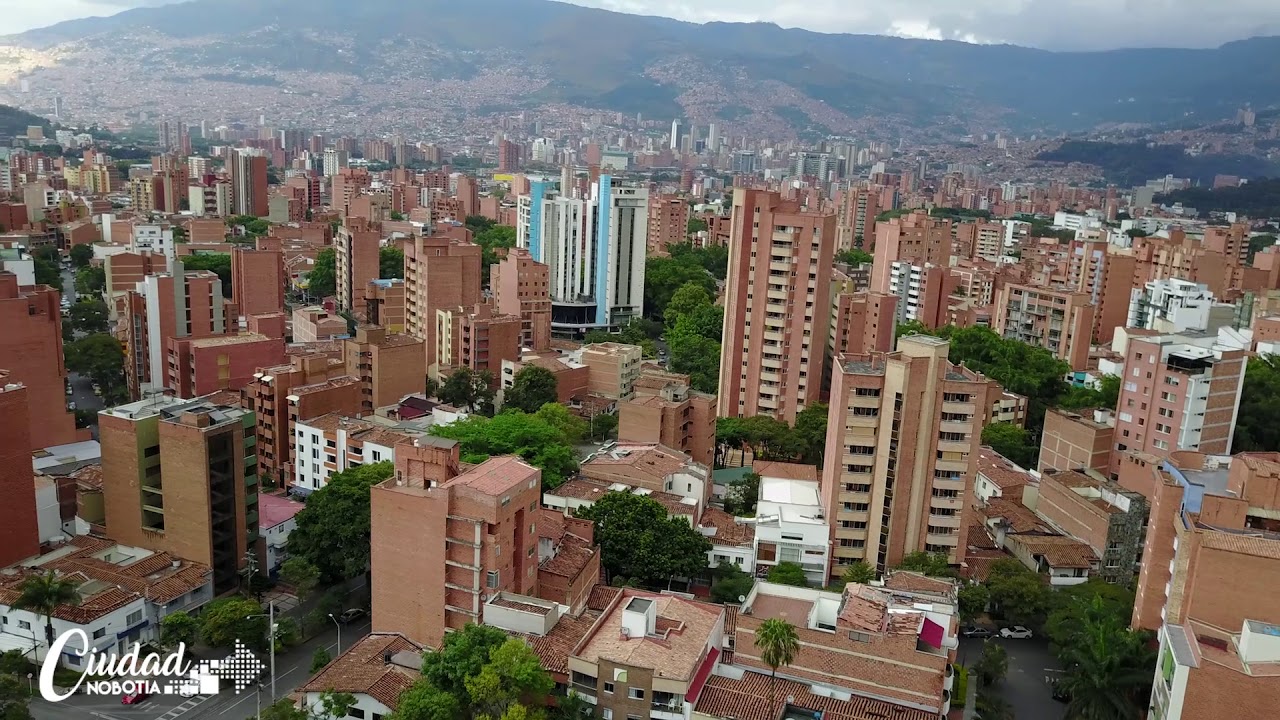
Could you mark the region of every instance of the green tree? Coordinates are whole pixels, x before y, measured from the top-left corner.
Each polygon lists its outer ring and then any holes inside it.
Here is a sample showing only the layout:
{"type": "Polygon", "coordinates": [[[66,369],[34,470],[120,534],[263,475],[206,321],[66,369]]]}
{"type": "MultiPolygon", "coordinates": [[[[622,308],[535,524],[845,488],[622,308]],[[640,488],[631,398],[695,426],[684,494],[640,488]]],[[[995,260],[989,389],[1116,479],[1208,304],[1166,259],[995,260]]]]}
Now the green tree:
{"type": "Polygon", "coordinates": [[[165,616],[161,622],[161,634],[160,641],[165,647],[174,648],[181,644],[191,647],[199,638],[201,630],[201,621],[184,611],[177,611],[165,616]]]}
{"type": "Polygon", "coordinates": [[[220,279],[224,297],[231,298],[233,293],[233,285],[231,255],[227,253],[198,253],[182,257],[183,266],[185,271],[203,270],[215,273],[220,279]]]}
{"type": "Polygon", "coordinates": [[[55,289],[60,289],[62,285],[61,272],[57,263],[48,261],[40,257],[34,257],[33,263],[35,285],[46,285],[55,289]]]}
{"type": "Polygon", "coordinates": [[[1266,355],[1248,359],[1232,446],[1232,453],[1263,451],[1267,452],[1280,451],[1280,359],[1273,355],[1266,355]]]}
{"type": "Polygon", "coordinates": [[[558,699],[554,715],[554,720],[588,720],[594,716],[593,706],[589,703],[578,693],[570,688],[563,697],[558,699]]]}
{"type": "Polygon", "coordinates": [[[794,439],[802,449],[800,459],[802,463],[813,465],[821,467],[825,450],[828,413],[828,406],[823,403],[815,403],[807,406],[796,414],[793,430],[794,439]]]}
{"type": "Polygon", "coordinates": [[[97,299],[83,298],[72,304],[67,314],[67,321],[74,329],[84,334],[103,333],[108,332],[108,309],[105,302],[97,299]]]}
{"type": "Polygon", "coordinates": [[[1096,578],[1083,583],[1058,589],[1049,594],[1047,618],[1043,629],[1055,653],[1073,645],[1086,627],[1091,623],[1113,622],[1120,626],[1128,626],[1134,603],[1134,593],[1128,589],[1096,578]]]}
{"type": "Polygon", "coordinates": [[[207,605],[201,614],[201,638],[207,645],[217,648],[232,648],[238,638],[250,648],[261,651],[267,649],[267,620],[260,605],[255,601],[241,597],[228,597],[215,600],[207,605]]]}
{"type": "Polygon", "coordinates": [[[1149,633],[1133,631],[1113,618],[1096,618],[1087,620],[1071,644],[1061,650],[1059,657],[1067,671],[1058,682],[1070,698],[1067,710],[1068,717],[1090,720],[1122,720],[1141,716],[1147,705],[1151,690],[1152,670],[1156,663],[1156,654],[1151,646],[1149,633]]]}
{"type": "Polygon", "coordinates": [[[350,693],[327,690],[320,695],[318,704],[312,708],[315,720],[340,720],[348,717],[352,707],[357,703],[354,695],[350,693]]]}
{"type": "Polygon", "coordinates": [[[107,333],[96,333],[82,338],[64,346],[65,361],[68,368],[81,375],[89,377],[103,389],[104,398],[114,401],[126,394],[123,375],[124,361],[124,352],[120,342],[107,333]]]}
{"type": "Polygon", "coordinates": [[[728,246],[712,245],[696,248],[690,243],[680,243],[678,244],[668,244],[667,249],[671,258],[681,262],[690,262],[701,266],[716,279],[722,280],[726,279],[729,255],[728,246]]]}
{"type": "Polygon", "coordinates": [[[516,246],[516,228],[509,226],[495,225],[474,234],[474,242],[482,247],[481,266],[482,282],[486,287],[489,283],[491,266],[499,262],[506,250],[516,246]],[[499,249],[505,251],[500,253],[499,249]]]}
{"type": "Polygon", "coordinates": [[[1262,251],[1275,245],[1277,241],[1277,236],[1273,234],[1264,234],[1250,237],[1248,244],[1247,262],[1251,265],[1254,263],[1254,259],[1257,253],[1262,251]]]}
{"type": "Polygon", "coordinates": [[[725,510],[736,515],[749,515],[754,514],[758,500],[761,480],[761,476],[753,472],[748,472],[738,479],[731,481],[728,485],[725,501],[725,510]]]}
{"type": "Polygon", "coordinates": [[[665,311],[664,316],[668,329],[673,328],[677,320],[684,315],[689,314],[704,306],[712,305],[714,300],[711,294],[703,284],[691,282],[680,287],[672,296],[665,311]]]}
{"type": "Polygon", "coordinates": [[[990,599],[990,592],[986,586],[978,583],[964,583],[958,590],[957,594],[959,613],[962,621],[971,622],[985,611],[990,599]]]}
{"type": "Polygon", "coordinates": [[[88,266],[93,258],[94,254],[92,245],[86,244],[74,245],[69,251],[69,255],[73,268],[77,269],[88,266]]]}
{"type": "Polygon", "coordinates": [[[186,229],[178,224],[171,227],[174,242],[180,244],[187,243],[189,240],[188,234],[186,229]]]}
{"type": "Polygon", "coordinates": [[[404,253],[400,248],[390,245],[381,248],[379,253],[380,263],[380,272],[379,277],[382,279],[396,279],[404,277],[404,253]]]}
{"type": "Polygon", "coordinates": [[[296,596],[301,600],[307,599],[320,584],[320,570],[305,558],[297,556],[293,556],[284,561],[280,569],[280,580],[293,587],[296,596]]]}
{"type": "Polygon", "coordinates": [[[682,518],[669,516],[665,508],[652,498],[621,492],[610,492],[597,500],[592,506],[579,509],[576,516],[595,522],[595,541],[600,545],[602,563],[610,574],[642,579],[652,584],[667,583],[673,577],[693,578],[701,575],[708,565],[706,555],[711,549],[711,542],[682,518]]]}
{"type": "Polygon", "coordinates": [[[257,237],[267,235],[270,231],[270,223],[266,219],[257,217],[250,215],[236,215],[227,218],[225,222],[228,227],[234,229],[238,227],[243,229],[244,234],[249,237],[257,237]]]}
{"type": "Polygon", "coordinates": [[[1011,704],[998,694],[984,690],[979,690],[976,700],[975,709],[979,720],[1014,720],[1015,716],[1011,704]]]}
{"type": "Polygon", "coordinates": [[[899,565],[898,569],[917,572],[934,577],[955,577],[956,571],[949,563],[947,556],[941,553],[929,553],[921,551],[906,554],[899,565]]]}
{"type": "Polygon", "coordinates": [[[687,224],[687,235],[691,236],[696,233],[706,231],[708,228],[708,224],[704,219],[696,217],[691,217],[687,224]]]}
{"type": "Polygon", "coordinates": [[[808,588],[809,584],[803,568],[799,563],[784,561],[779,563],[769,570],[767,580],[772,583],[808,588]]]}
{"type": "Polygon", "coordinates": [[[838,262],[856,266],[864,264],[868,264],[872,263],[874,258],[871,254],[859,249],[852,249],[837,253],[835,259],[838,262]]]}
{"type": "Polygon", "coordinates": [[[800,651],[799,639],[794,626],[784,620],[773,618],[762,621],[755,631],[754,647],[760,652],[760,659],[771,669],[769,693],[769,713],[773,714],[776,707],[776,676],[778,668],[789,666],[794,662],[800,651]]]}
{"type": "Polygon", "coordinates": [[[1008,653],[1002,645],[989,639],[983,645],[982,653],[974,668],[982,685],[991,686],[1003,680],[1008,671],[1008,653]]]}
{"type": "Polygon", "coordinates": [[[508,635],[494,627],[469,623],[460,631],[446,634],[439,650],[426,652],[423,657],[422,676],[430,685],[456,698],[461,706],[470,708],[471,700],[466,683],[467,679],[478,675],[489,661],[491,653],[507,641],[508,635]]]}
{"type": "Polygon", "coordinates": [[[441,386],[437,398],[447,404],[469,411],[478,411],[491,406],[494,394],[492,387],[492,375],[487,370],[477,372],[465,367],[453,371],[441,386]]]}
{"type": "Polygon", "coordinates": [[[495,221],[483,216],[473,215],[465,217],[464,225],[474,233],[479,233],[489,229],[496,225],[495,221]]]}
{"type": "Polygon", "coordinates": [[[701,285],[709,293],[714,293],[716,289],[715,279],[693,258],[687,256],[676,258],[651,257],[646,260],[644,299],[644,309],[647,316],[656,320],[664,318],[667,305],[678,289],[691,282],[701,285]]]}
{"type": "Polygon", "coordinates": [[[995,562],[989,572],[986,584],[990,594],[990,599],[1002,617],[1011,623],[1027,626],[1039,626],[1046,614],[1049,597],[1049,590],[1039,574],[1028,569],[1015,559],[1005,559],[995,562]]]}
{"type": "Polygon", "coordinates": [[[471,706],[477,714],[490,717],[501,717],[516,704],[526,707],[545,705],[547,697],[554,686],[554,681],[548,672],[542,668],[538,656],[522,639],[510,638],[490,652],[489,662],[484,665],[479,673],[466,679],[465,684],[471,700],[471,706]]]}
{"type": "Polygon", "coordinates": [[[1006,422],[1000,422],[988,425],[983,428],[981,435],[982,444],[990,447],[998,453],[1020,466],[1026,468],[1035,466],[1039,448],[1033,444],[1026,430],[1016,425],[1006,422]]]}
{"type": "Polygon", "coordinates": [[[313,297],[322,298],[333,296],[336,292],[336,251],[332,248],[325,248],[318,253],[313,266],[307,274],[307,294],[313,297]]]}
{"type": "Polygon", "coordinates": [[[701,392],[713,393],[717,390],[721,344],[714,340],[686,331],[678,324],[677,329],[668,335],[669,359],[670,367],[673,372],[689,375],[690,387],[701,392]]]}
{"type": "Polygon", "coordinates": [[[557,402],[549,402],[540,407],[534,415],[544,422],[560,430],[564,444],[572,445],[580,444],[587,433],[588,427],[587,421],[570,412],[567,407],[557,402]]]}
{"type": "Polygon", "coordinates": [[[310,667],[310,671],[313,675],[325,667],[331,662],[332,658],[326,648],[322,646],[316,648],[312,655],[310,667]]]}
{"type": "Polygon", "coordinates": [[[530,414],[538,412],[544,405],[558,403],[557,377],[549,370],[537,365],[526,365],[515,373],[511,387],[504,392],[504,408],[513,408],[530,414]]]}
{"type": "Polygon", "coordinates": [[[754,584],[754,578],[735,564],[728,562],[722,562],[712,569],[713,582],[711,588],[711,597],[713,601],[724,604],[728,603],[735,604],[742,602],[738,599],[749,594],[754,584]]]}
{"type": "MultiPolygon", "coordinates": [[[[104,290],[106,280],[104,267],[96,266],[81,267],[75,274],[74,289],[78,295],[98,295],[104,290]]],[[[55,287],[60,285],[60,280],[54,283],[55,287]]]]}
{"type": "Polygon", "coordinates": [[[589,435],[592,440],[599,441],[606,441],[616,432],[618,425],[618,415],[601,412],[590,417],[589,424],[589,435]]]}
{"type": "Polygon", "coordinates": [[[549,424],[537,416],[513,410],[500,414],[493,418],[473,416],[465,420],[433,428],[433,435],[458,440],[463,460],[474,463],[482,462],[491,456],[513,454],[542,470],[543,489],[554,489],[578,469],[577,458],[572,448],[565,443],[562,429],[549,424]]]}
{"type": "Polygon", "coordinates": [[[392,210],[389,215],[389,219],[393,221],[402,221],[406,220],[406,216],[401,212],[392,210]]]}
{"type": "Polygon", "coordinates": [[[858,560],[846,566],[841,576],[841,580],[846,583],[852,583],[867,584],[875,580],[877,576],[876,569],[863,560],[858,560]]]}
{"type": "Polygon", "coordinates": [[[333,474],[325,486],[311,495],[302,511],[295,516],[296,527],[289,535],[290,555],[307,561],[319,571],[321,582],[330,585],[367,572],[370,549],[370,487],[392,476],[394,469],[389,461],[356,467],[333,474]]]}
{"type": "Polygon", "coordinates": [[[24,688],[18,677],[13,675],[0,675],[0,720],[31,720],[31,715],[29,709],[30,694],[28,688],[24,688]]]}
{"type": "Polygon", "coordinates": [[[18,586],[19,596],[11,603],[13,608],[27,610],[45,617],[47,644],[51,647],[54,641],[54,631],[51,617],[57,609],[64,606],[74,607],[79,605],[81,601],[78,584],[69,578],[60,576],[55,571],[51,570],[46,572],[28,577],[18,586]]]}
{"type": "Polygon", "coordinates": [[[439,688],[424,678],[416,681],[400,695],[398,706],[392,714],[386,716],[386,720],[455,720],[463,716],[461,704],[454,695],[439,688]]]}

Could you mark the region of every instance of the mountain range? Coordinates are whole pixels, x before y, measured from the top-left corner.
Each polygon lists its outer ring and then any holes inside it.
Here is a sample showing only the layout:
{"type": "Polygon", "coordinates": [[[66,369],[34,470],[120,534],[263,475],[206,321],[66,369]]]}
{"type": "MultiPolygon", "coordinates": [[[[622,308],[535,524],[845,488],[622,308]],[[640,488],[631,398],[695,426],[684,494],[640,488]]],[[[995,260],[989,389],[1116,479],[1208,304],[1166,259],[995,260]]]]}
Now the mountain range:
{"type": "MultiPolygon", "coordinates": [[[[369,104],[359,85],[430,81],[459,92],[486,96],[467,110],[504,110],[556,103],[663,118],[682,117],[733,124],[762,112],[809,133],[853,132],[874,120],[964,133],[976,118],[988,129],[1071,131],[1112,123],[1162,123],[1196,116],[1207,121],[1232,116],[1241,106],[1267,107],[1280,103],[1280,37],[1253,38],[1210,49],[1140,49],[1099,52],[1052,52],[1022,47],[814,32],[760,23],[694,23],[605,11],[545,0],[195,0],[184,3],[134,9],[108,17],[75,20],[1,39],[0,44],[44,53],[49,85],[69,96],[64,87],[87,73],[124,73],[133,83],[220,82],[304,95],[345,81],[345,102],[369,104]],[[526,78],[528,82],[503,96],[479,84],[500,77],[526,78]]],[[[412,106],[414,100],[383,91],[387,109],[412,106]]]]}

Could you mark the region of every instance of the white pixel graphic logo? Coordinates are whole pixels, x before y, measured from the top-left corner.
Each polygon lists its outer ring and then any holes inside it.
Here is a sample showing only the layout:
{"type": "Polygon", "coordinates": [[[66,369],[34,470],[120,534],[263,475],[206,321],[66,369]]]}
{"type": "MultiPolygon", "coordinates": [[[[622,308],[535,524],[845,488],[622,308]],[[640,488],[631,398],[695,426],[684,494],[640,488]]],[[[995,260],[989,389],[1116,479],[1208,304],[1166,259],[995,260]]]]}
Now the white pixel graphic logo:
{"type": "Polygon", "coordinates": [[[200,685],[199,694],[215,694],[218,690],[219,679],[224,679],[232,683],[234,691],[238,694],[247,687],[255,682],[265,668],[255,655],[240,640],[236,640],[234,653],[219,661],[206,661],[199,663],[193,673],[200,685]],[[206,683],[211,684],[212,690],[205,690],[206,683]]]}

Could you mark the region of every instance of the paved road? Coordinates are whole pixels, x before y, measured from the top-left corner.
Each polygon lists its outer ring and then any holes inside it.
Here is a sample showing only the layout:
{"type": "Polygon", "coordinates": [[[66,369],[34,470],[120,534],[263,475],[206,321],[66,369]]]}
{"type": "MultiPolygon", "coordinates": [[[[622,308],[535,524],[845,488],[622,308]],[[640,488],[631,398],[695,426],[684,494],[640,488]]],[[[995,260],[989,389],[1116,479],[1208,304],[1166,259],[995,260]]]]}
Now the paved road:
{"type": "MultiPolygon", "coordinates": [[[[232,689],[225,689],[217,695],[186,698],[176,695],[153,696],[138,706],[124,706],[117,697],[78,695],[58,703],[49,703],[37,697],[30,706],[34,720],[210,720],[243,720],[254,717],[260,700],[262,707],[271,705],[270,674],[263,672],[261,696],[251,690],[238,695],[232,689]]],[[[316,647],[325,647],[332,656],[337,657],[337,629],[331,628],[298,647],[276,657],[276,698],[287,697],[309,678],[311,659],[316,647]]],[[[345,649],[369,633],[371,622],[367,619],[342,627],[342,644],[345,649]]],[[[260,657],[263,664],[268,666],[268,657],[260,657]]]]}
{"type": "MultiPolygon", "coordinates": [[[[995,689],[1011,704],[1016,720],[1062,720],[1065,716],[1065,705],[1052,699],[1048,678],[1054,675],[1060,667],[1056,659],[1050,654],[1047,641],[1037,638],[1025,640],[991,640],[1003,644],[1008,654],[1008,670],[1005,680],[995,689]]],[[[981,656],[983,640],[977,639],[961,638],[958,658],[961,663],[972,667],[981,656]]]]}

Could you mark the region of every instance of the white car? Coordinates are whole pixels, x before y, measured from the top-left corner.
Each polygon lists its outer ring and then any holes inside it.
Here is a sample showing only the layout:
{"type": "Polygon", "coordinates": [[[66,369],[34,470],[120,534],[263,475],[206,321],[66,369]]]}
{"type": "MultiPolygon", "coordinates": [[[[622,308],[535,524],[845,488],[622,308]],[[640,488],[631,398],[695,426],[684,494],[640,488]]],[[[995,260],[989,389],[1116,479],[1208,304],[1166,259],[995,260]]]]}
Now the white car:
{"type": "Polygon", "coordinates": [[[1032,637],[1032,631],[1024,626],[1013,626],[1000,629],[1000,637],[1010,639],[1027,639],[1032,637]]]}

